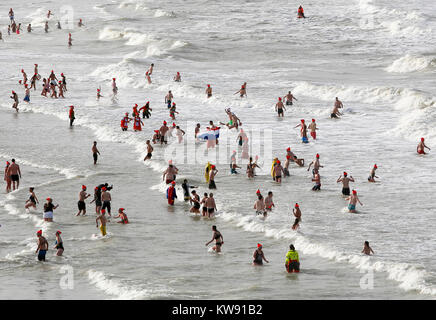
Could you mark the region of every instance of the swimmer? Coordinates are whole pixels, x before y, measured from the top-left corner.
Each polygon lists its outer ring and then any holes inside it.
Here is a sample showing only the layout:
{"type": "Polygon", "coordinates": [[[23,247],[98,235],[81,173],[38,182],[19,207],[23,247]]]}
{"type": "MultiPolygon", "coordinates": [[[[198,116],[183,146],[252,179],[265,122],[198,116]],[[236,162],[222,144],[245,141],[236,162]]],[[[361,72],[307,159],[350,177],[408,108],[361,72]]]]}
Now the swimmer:
{"type": "Polygon", "coordinates": [[[26,201],[25,205],[25,209],[32,207],[35,209],[36,209],[36,204],[38,203],[39,205],[39,202],[34,192],[34,187],[30,187],[29,190],[30,195],[28,200],[26,201]]]}
{"type": "Polygon", "coordinates": [[[202,203],[202,215],[205,216],[207,215],[207,207],[206,202],[208,198],[208,193],[204,193],[204,195],[200,203],[201,205],[202,203]]]}
{"type": "Polygon", "coordinates": [[[175,118],[175,114],[179,114],[180,113],[176,111],[176,105],[173,101],[173,103],[170,109],[169,110],[170,116],[172,120],[173,120],[177,119],[175,118]]]}
{"type": "Polygon", "coordinates": [[[235,163],[232,164],[231,165],[231,174],[237,174],[239,173],[235,170],[239,168],[240,169],[242,168],[235,163]]]}
{"type": "Polygon", "coordinates": [[[303,143],[308,143],[307,132],[307,126],[304,119],[301,119],[301,123],[294,128],[301,127],[300,132],[300,133],[302,140],[303,143]]]}
{"type": "Polygon", "coordinates": [[[287,156],[286,154],[287,160],[289,156],[289,161],[295,162],[298,166],[303,167],[304,167],[304,159],[298,159],[296,155],[292,152],[290,147],[288,147],[286,151],[287,151],[287,156]]]}
{"type": "Polygon", "coordinates": [[[283,98],[284,101],[286,101],[286,105],[291,105],[292,107],[293,103],[293,99],[294,100],[298,101],[298,99],[297,99],[292,95],[291,91],[288,91],[288,95],[287,93],[283,98]]]}
{"type": "Polygon", "coordinates": [[[269,191],[267,196],[264,201],[265,206],[265,210],[270,212],[272,211],[272,207],[275,207],[275,205],[273,201],[273,192],[271,191],[269,191]]]}
{"type": "Polygon", "coordinates": [[[321,178],[318,169],[314,169],[314,175],[312,179],[313,182],[315,182],[315,184],[312,189],[312,191],[320,191],[321,189],[321,178]]]}
{"type": "Polygon", "coordinates": [[[359,199],[357,195],[357,191],[353,189],[352,194],[350,197],[346,198],[347,202],[349,200],[348,208],[350,213],[356,213],[357,211],[355,210],[357,202],[359,202],[359,203],[362,207],[363,205],[359,199]]]}
{"type": "Polygon", "coordinates": [[[277,183],[281,183],[281,178],[283,172],[284,174],[284,170],[282,166],[281,167],[281,162],[278,160],[277,160],[273,170],[274,170],[274,179],[277,183]]]}
{"type": "Polygon", "coordinates": [[[107,189],[106,185],[101,188],[102,192],[101,194],[102,206],[102,211],[107,209],[108,215],[111,216],[111,195],[107,189]]]}
{"type": "Polygon", "coordinates": [[[151,76],[153,72],[154,65],[152,62],[151,64],[147,72],[149,72],[147,73],[151,76]]]}
{"type": "Polygon", "coordinates": [[[181,78],[180,71],[179,73],[178,71],[174,77],[174,81],[177,82],[181,82],[181,78]]]}
{"type": "Polygon", "coordinates": [[[364,243],[364,247],[361,253],[364,253],[366,255],[371,255],[371,253],[374,254],[374,253],[371,247],[370,246],[368,241],[365,241],[364,243]]]}
{"type": "Polygon", "coordinates": [[[78,26],[79,27],[85,26],[84,25],[82,19],[79,19],[78,26]]]}
{"type": "Polygon", "coordinates": [[[101,94],[101,90],[100,86],[97,90],[97,100],[98,100],[102,97],[103,97],[101,94]]]}
{"type": "Polygon", "coordinates": [[[216,252],[218,253],[221,252],[221,247],[224,243],[222,234],[218,231],[216,226],[214,224],[212,227],[213,235],[212,239],[208,242],[206,243],[206,247],[207,246],[212,242],[215,240],[215,245],[212,249],[216,252]]]}
{"type": "Polygon", "coordinates": [[[62,29],[61,26],[60,21],[58,21],[57,24],[57,29],[62,29]]]}
{"type": "Polygon", "coordinates": [[[46,251],[47,253],[48,247],[48,243],[45,237],[42,236],[42,230],[39,230],[37,233],[37,239],[38,237],[37,244],[37,248],[35,252],[36,253],[38,253],[38,260],[41,261],[45,261],[46,251]]]}
{"type": "Polygon", "coordinates": [[[56,236],[56,240],[55,244],[54,249],[57,249],[56,256],[62,256],[63,252],[64,252],[63,241],[60,235],[62,232],[58,230],[55,235],[56,236]]]}
{"type": "Polygon", "coordinates": [[[298,229],[299,225],[299,223],[301,220],[301,211],[298,203],[296,203],[294,209],[293,208],[293,213],[295,217],[295,219],[294,223],[292,227],[292,230],[294,230],[298,229]]]}
{"type": "Polygon", "coordinates": [[[69,109],[70,107],[69,112],[70,126],[71,128],[75,119],[75,117],[74,106],[70,106],[69,109]]]}
{"type": "Polygon", "coordinates": [[[215,200],[213,197],[213,193],[210,193],[207,199],[206,198],[206,203],[205,203],[207,208],[207,212],[208,218],[211,218],[217,210],[215,200]]]}
{"type": "Polygon", "coordinates": [[[316,130],[318,130],[315,119],[312,119],[312,121],[309,125],[308,127],[310,130],[310,134],[313,139],[316,140],[316,134],[317,136],[316,130]]]}
{"type": "Polygon", "coordinates": [[[172,98],[173,100],[173,95],[171,91],[170,89],[165,97],[165,104],[167,104],[167,108],[169,109],[171,108],[172,98]]]}
{"type": "Polygon", "coordinates": [[[290,249],[286,255],[286,259],[285,266],[288,273],[296,272],[297,274],[300,270],[300,265],[298,252],[296,250],[292,243],[289,248],[291,248],[290,249]]]}
{"type": "Polygon", "coordinates": [[[115,219],[120,218],[121,220],[116,223],[127,224],[129,223],[126,213],[123,211],[126,209],[122,208],[119,208],[118,213],[118,215],[113,218],[115,219]]]}
{"type": "Polygon", "coordinates": [[[199,188],[195,186],[190,186],[188,183],[187,179],[184,179],[183,183],[182,184],[182,188],[184,192],[184,201],[189,201],[191,198],[189,193],[189,189],[192,188],[199,188]]]}
{"type": "Polygon", "coordinates": [[[69,33],[68,40],[68,46],[71,47],[72,45],[72,37],[71,33],[69,33]]]}
{"type": "Polygon", "coordinates": [[[153,83],[152,82],[149,72],[147,71],[145,75],[148,83],[149,84],[153,83]]]}
{"type": "Polygon", "coordinates": [[[31,25],[30,23],[27,27],[27,32],[30,33],[31,33],[32,29],[31,25]]]}
{"type": "Polygon", "coordinates": [[[375,175],[375,172],[378,168],[376,164],[375,164],[371,170],[368,179],[369,182],[374,182],[372,183],[376,182],[374,178],[379,178],[379,177],[375,175]]]}
{"type": "Polygon", "coordinates": [[[167,126],[167,122],[165,121],[164,120],[163,124],[159,130],[160,131],[160,135],[161,139],[160,140],[161,146],[163,143],[167,144],[167,133],[169,129],[167,126]]]}
{"type": "Polygon", "coordinates": [[[97,164],[98,156],[99,154],[100,156],[100,153],[98,149],[97,148],[97,143],[95,140],[93,143],[92,150],[94,162],[94,166],[95,165],[97,164]]]}
{"type": "Polygon", "coordinates": [[[270,262],[266,259],[262,250],[262,245],[258,243],[257,245],[257,249],[254,251],[253,256],[253,265],[263,265],[263,260],[268,263],[270,262]]]}
{"type": "Polygon", "coordinates": [[[199,134],[201,125],[199,124],[201,123],[197,123],[195,129],[195,137],[197,140],[197,135],[199,134]]]}
{"type": "Polygon", "coordinates": [[[279,96],[278,101],[275,106],[275,111],[279,112],[278,113],[279,118],[281,114],[282,117],[284,117],[284,114],[283,110],[287,110],[286,109],[283,104],[281,96],[280,98],[279,96]]]}
{"type": "Polygon", "coordinates": [[[319,162],[320,155],[318,154],[316,154],[316,159],[310,163],[309,167],[308,168],[307,170],[308,172],[313,164],[314,167],[312,171],[313,177],[315,176],[315,170],[319,171],[320,168],[324,168],[322,167],[324,166],[320,165],[320,160],[319,162]]]}
{"type": "Polygon", "coordinates": [[[65,88],[62,82],[63,81],[59,81],[58,85],[59,89],[59,98],[65,98],[64,95],[65,88]]]}
{"type": "Polygon", "coordinates": [[[10,165],[9,161],[7,161],[6,164],[4,172],[4,180],[6,183],[6,193],[12,192],[11,191],[11,186],[12,182],[11,178],[8,174],[8,170],[10,165]]]}
{"type": "Polygon", "coordinates": [[[112,80],[112,86],[113,98],[115,98],[115,96],[116,96],[118,92],[118,88],[116,84],[116,78],[112,78],[113,82],[112,80]]]}
{"type": "Polygon", "coordinates": [[[23,71],[25,70],[21,69],[21,72],[23,76],[23,84],[25,85],[27,82],[27,74],[23,71]]]}
{"type": "Polygon", "coordinates": [[[48,10],[47,17],[48,18],[50,18],[51,14],[52,16],[51,10],[48,10]]]}
{"type": "Polygon", "coordinates": [[[99,215],[101,211],[102,202],[101,201],[101,192],[100,188],[96,187],[95,186],[94,193],[94,199],[89,203],[91,203],[95,202],[95,207],[96,205],[95,211],[97,215],[99,215]]]}
{"type": "Polygon", "coordinates": [[[12,164],[9,165],[6,173],[9,178],[10,176],[10,178],[12,182],[12,186],[13,190],[15,190],[19,188],[19,181],[21,178],[21,173],[19,165],[15,163],[15,159],[12,159],[12,164]]]}
{"type": "Polygon", "coordinates": [[[216,189],[216,185],[214,179],[216,175],[218,172],[215,165],[212,165],[209,174],[209,189],[216,189]]]}
{"type": "Polygon", "coordinates": [[[149,140],[146,141],[147,149],[147,154],[144,158],[144,161],[149,160],[152,158],[152,153],[154,149],[151,145],[149,140]]]}
{"type": "Polygon", "coordinates": [[[263,197],[261,194],[258,194],[258,200],[254,203],[254,207],[253,207],[256,211],[256,215],[263,215],[265,218],[267,215],[267,213],[265,209],[265,205],[263,197]]]}
{"type": "Polygon", "coordinates": [[[178,168],[173,165],[174,164],[169,164],[168,168],[163,172],[163,176],[162,178],[163,182],[165,179],[166,184],[168,184],[176,180],[176,174],[178,174],[178,168]]]}
{"type": "Polygon", "coordinates": [[[15,92],[16,91],[12,91],[12,96],[9,97],[14,100],[14,102],[12,106],[12,108],[16,109],[17,113],[19,111],[18,106],[19,103],[18,96],[15,92]]]}
{"type": "Polygon", "coordinates": [[[210,85],[211,84],[207,84],[207,87],[205,91],[207,95],[207,99],[208,98],[212,97],[212,89],[210,85]]]}
{"type": "Polygon", "coordinates": [[[107,232],[106,228],[106,224],[107,220],[105,216],[105,211],[103,208],[101,211],[101,214],[97,216],[96,221],[96,225],[97,229],[99,227],[99,223],[98,223],[100,220],[100,229],[102,236],[106,236],[107,232]]]}
{"type": "Polygon", "coordinates": [[[46,201],[47,201],[44,205],[44,210],[43,217],[44,221],[51,222],[53,222],[53,212],[57,207],[58,209],[59,205],[53,205],[52,200],[51,198],[47,198],[46,201]]]}
{"type": "Polygon", "coordinates": [[[189,198],[189,201],[192,206],[193,205],[190,210],[191,213],[200,214],[200,198],[198,194],[197,194],[195,190],[193,190],[191,191],[192,197],[189,198]]]}
{"type": "Polygon", "coordinates": [[[170,205],[174,205],[174,202],[177,197],[175,186],[176,182],[174,181],[172,181],[170,186],[167,190],[166,192],[166,196],[168,200],[168,204],[170,205]]]}
{"type": "Polygon", "coordinates": [[[79,193],[78,208],[79,212],[75,215],[77,216],[81,216],[80,215],[83,211],[83,217],[86,213],[86,207],[85,200],[92,195],[86,192],[87,188],[85,185],[82,185],[82,189],[79,193]]]}
{"type": "Polygon", "coordinates": [[[151,117],[151,113],[152,109],[150,107],[150,103],[148,100],[145,105],[138,110],[140,113],[142,110],[142,116],[143,120],[145,118],[149,119],[147,118],[151,117]]]}
{"type": "Polygon", "coordinates": [[[25,96],[23,100],[28,103],[30,102],[30,89],[28,88],[28,84],[23,85],[25,86],[25,96]]]}
{"type": "Polygon", "coordinates": [[[349,182],[355,182],[354,178],[351,175],[349,178],[347,172],[343,172],[343,177],[341,176],[337,179],[337,183],[338,183],[342,182],[343,186],[342,190],[342,194],[345,196],[349,196],[350,194],[349,182]]]}
{"type": "Polygon", "coordinates": [[[240,94],[240,98],[243,98],[244,96],[247,97],[247,95],[245,85],[243,85],[240,87],[242,88],[233,94],[238,94],[238,93],[240,94]]]}
{"type": "Polygon", "coordinates": [[[417,148],[417,153],[420,154],[425,154],[423,155],[427,154],[425,152],[425,148],[428,148],[426,149],[431,150],[430,148],[426,146],[424,142],[426,140],[423,138],[421,138],[421,140],[418,145],[417,148]]]}
{"type": "Polygon", "coordinates": [[[303,7],[300,5],[297,12],[299,18],[305,18],[304,11],[303,7]]]}

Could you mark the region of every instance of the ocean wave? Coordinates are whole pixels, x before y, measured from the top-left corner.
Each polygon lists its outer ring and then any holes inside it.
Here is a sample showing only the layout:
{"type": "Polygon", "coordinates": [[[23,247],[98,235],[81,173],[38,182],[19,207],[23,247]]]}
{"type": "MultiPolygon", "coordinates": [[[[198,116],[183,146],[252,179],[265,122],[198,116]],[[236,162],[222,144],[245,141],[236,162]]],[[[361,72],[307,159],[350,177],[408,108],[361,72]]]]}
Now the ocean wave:
{"type": "Polygon", "coordinates": [[[426,57],[424,56],[408,54],[396,60],[390,65],[384,70],[392,73],[405,73],[428,70],[436,67],[436,57],[426,57]]]}

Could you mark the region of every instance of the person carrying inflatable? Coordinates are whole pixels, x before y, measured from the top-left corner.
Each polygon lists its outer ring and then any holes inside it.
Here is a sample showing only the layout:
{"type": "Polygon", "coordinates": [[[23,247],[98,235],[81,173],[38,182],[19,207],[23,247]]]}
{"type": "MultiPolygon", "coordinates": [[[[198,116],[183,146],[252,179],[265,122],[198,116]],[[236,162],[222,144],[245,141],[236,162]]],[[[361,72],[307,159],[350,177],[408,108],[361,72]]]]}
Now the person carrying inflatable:
{"type": "Polygon", "coordinates": [[[286,255],[286,261],[285,266],[288,273],[296,272],[297,274],[300,270],[300,265],[298,252],[296,250],[292,243],[290,246],[290,249],[286,255]]]}
{"type": "Polygon", "coordinates": [[[176,189],[175,191],[175,186],[176,182],[172,180],[171,185],[167,190],[166,195],[168,200],[168,204],[170,205],[174,205],[175,198],[177,198],[176,189]]]}
{"type": "Polygon", "coordinates": [[[301,5],[300,5],[298,9],[298,18],[305,18],[304,11],[304,10],[301,5]]]}

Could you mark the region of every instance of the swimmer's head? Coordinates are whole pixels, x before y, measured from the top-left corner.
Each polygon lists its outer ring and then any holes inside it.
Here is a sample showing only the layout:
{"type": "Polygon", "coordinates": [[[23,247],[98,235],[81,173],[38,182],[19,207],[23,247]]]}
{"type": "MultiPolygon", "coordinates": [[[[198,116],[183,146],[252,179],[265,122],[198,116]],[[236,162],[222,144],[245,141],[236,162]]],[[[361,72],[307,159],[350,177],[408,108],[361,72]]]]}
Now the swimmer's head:
{"type": "Polygon", "coordinates": [[[163,125],[166,125],[168,123],[165,121],[163,121],[163,125]]]}
{"type": "Polygon", "coordinates": [[[281,99],[283,98],[279,97],[278,100],[281,101],[281,99]]]}
{"type": "Polygon", "coordinates": [[[425,142],[423,141],[425,140],[423,136],[421,139],[421,142],[425,142]]]}
{"type": "Polygon", "coordinates": [[[299,204],[297,202],[295,205],[295,208],[299,208],[299,204]]]}
{"type": "Polygon", "coordinates": [[[289,147],[285,150],[287,151],[291,151],[291,148],[289,147]]]}
{"type": "Polygon", "coordinates": [[[212,230],[216,231],[217,229],[217,228],[214,224],[212,227],[212,230]]]}
{"type": "Polygon", "coordinates": [[[210,84],[207,84],[207,87],[210,88],[210,84]]]}
{"type": "Polygon", "coordinates": [[[38,230],[40,231],[37,231],[36,235],[37,233],[37,236],[41,236],[42,234],[42,230],[38,230]]]}
{"type": "Polygon", "coordinates": [[[377,169],[378,168],[376,164],[374,165],[374,169],[377,169]]]}
{"type": "Polygon", "coordinates": [[[312,122],[315,122],[315,119],[312,119],[312,122]]]}
{"type": "Polygon", "coordinates": [[[105,214],[106,210],[105,209],[101,209],[101,213],[104,214],[105,214]]]}
{"type": "Polygon", "coordinates": [[[113,81],[117,80],[115,79],[117,78],[113,78],[113,81]]]}
{"type": "Polygon", "coordinates": [[[343,172],[343,174],[346,178],[347,175],[347,172],[343,172]]]}
{"type": "Polygon", "coordinates": [[[208,197],[208,193],[204,193],[204,197],[208,197]]]}
{"type": "Polygon", "coordinates": [[[63,233],[59,230],[57,232],[56,230],[56,235],[63,233]]]}
{"type": "Polygon", "coordinates": [[[121,213],[126,209],[123,208],[119,208],[118,212],[121,213]]]}
{"type": "Polygon", "coordinates": [[[82,185],[82,190],[86,190],[86,186],[84,185],[82,185]]]}
{"type": "Polygon", "coordinates": [[[295,248],[293,244],[292,244],[289,246],[290,250],[295,250],[295,248]]]}
{"type": "Polygon", "coordinates": [[[174,186],[176,183],[175,181],[172,181],[171,184],[172,185],[174,186]]]}
{"type": "Polygon", "coordinates": [[[257,246],[258,249],[261,249],[262,247],[262,245],[258,243],[257,246]]]}
{"type": "Polygon", "coordinates": [[[46,201],[51,202],[52,202],[52,199],[50,198],[46,198],[46,201]]]}
{"type": "Polygon", "coordinates": [[[31,192],[33,192],[34,191],[34,187],[30,187],[29,190],[31,192]]]}
{"type": "Polygon", "coordinates": [[[197,193],[195,192],[197,191],[193,190],[192,189],[191,194],[195,194],[194,195],[197,193]]]}
{"type": "Polygon", "coordinates": [[[146,143],[149,144],[150,144],[150,140],[147,140],[146,143]]]}
{"type": "Polygon", "coordinates": [[[261,193],[259,189],[256,191],[256,194],[260,194],[261,193]]]}
{"type": "Polygon", "coordinates": [[[352,191],[353,195],[357,195],[357,191],[355,190],[352,191]]]}
{"type": "Polygon", "coordinates": [[[321,156],[318,154],[316,154],[316,158],[319,158],[321,156]]]}
{"type": "Polygon", "coordinates": [[[301,122],[304,123],[306,121],[303,119],[301,119],[301,122]]]}

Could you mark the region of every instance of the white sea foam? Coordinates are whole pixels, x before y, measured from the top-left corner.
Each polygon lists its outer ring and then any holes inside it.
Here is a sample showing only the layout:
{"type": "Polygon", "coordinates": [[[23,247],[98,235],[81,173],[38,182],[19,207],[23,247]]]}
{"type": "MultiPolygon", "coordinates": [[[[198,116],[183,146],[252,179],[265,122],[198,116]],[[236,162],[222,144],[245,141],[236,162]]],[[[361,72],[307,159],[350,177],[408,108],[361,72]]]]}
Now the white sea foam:
{"type": "Polygon", "coordinates": [[[386,72],[399,73],[404,73],[420,71],[428,70],[428,69],[436,67],[436,58],[416,55],[408,54],[395,60],[392,64],[385,68],[386,72]]]}

